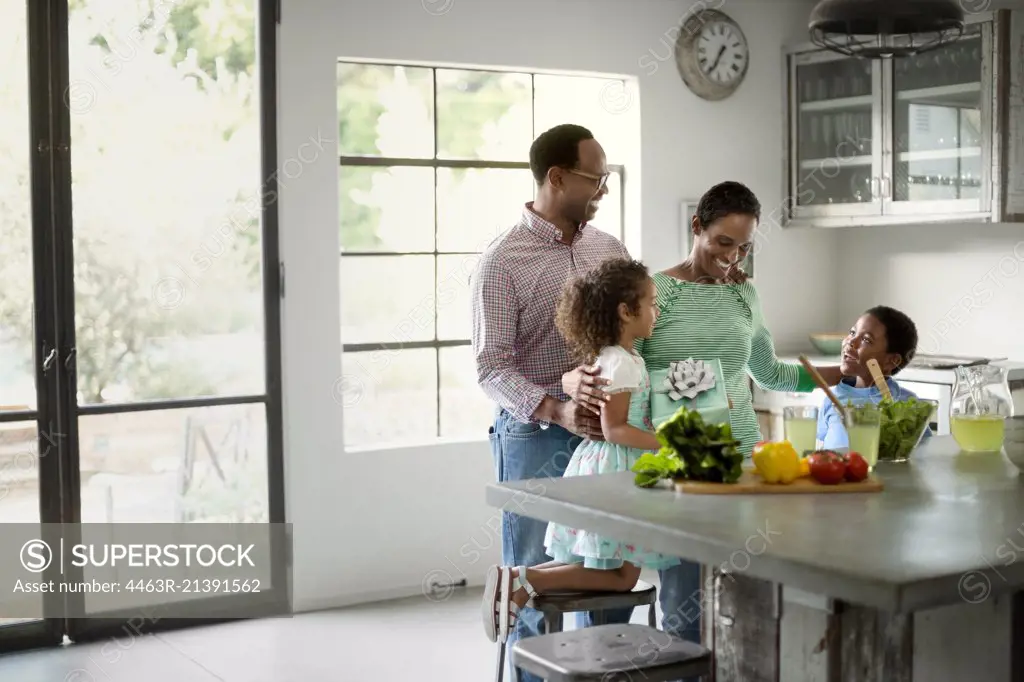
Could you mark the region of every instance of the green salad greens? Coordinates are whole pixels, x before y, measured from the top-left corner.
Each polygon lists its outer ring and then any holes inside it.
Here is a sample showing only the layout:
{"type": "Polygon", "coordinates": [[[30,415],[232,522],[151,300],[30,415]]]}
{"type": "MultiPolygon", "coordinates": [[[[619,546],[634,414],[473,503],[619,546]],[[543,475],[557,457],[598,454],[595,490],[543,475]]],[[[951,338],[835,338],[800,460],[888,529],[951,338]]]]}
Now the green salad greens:
{"type": "Polygon", "coordinates": [[[897,401],[885,398],[878,404],[881,414],[879,449],[879,460],[906,459],[917,444],[930,419],[933,408],[932,403],[911,397],[905,400],[897,401]]]}
{"type": "Polygon", "coordinates": [[[718,424],[706,423],[698,411],[682,406],[675,414],[656,429],[656,436],[662,447],[658,453],[644,453],[631,468],[636,473],[635,484],[642,487],[650,487],[665,478],[724,483],[732,483],[739,479],[742,472],[743,457],[738,448],[739,442],[733,438],[730,425],[726,423],[718,424]]]}
{"type": "Polygon", "coordinates": [[[638,458],[632,469],[636,473],[635,484],[641,487],[651,487],[664,479],[671,479],[677,476],[682,467],[682,462],[670,448],[663,447],[658,453],[645,453],[638,458]]]}

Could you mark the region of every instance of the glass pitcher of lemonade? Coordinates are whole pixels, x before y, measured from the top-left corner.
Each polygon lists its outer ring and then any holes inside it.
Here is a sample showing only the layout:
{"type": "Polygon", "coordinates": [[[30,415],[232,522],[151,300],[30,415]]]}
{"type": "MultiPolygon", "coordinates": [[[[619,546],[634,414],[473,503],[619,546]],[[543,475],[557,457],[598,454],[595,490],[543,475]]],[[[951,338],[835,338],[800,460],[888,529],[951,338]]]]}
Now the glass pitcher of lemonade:
{"type": "Polygon", "coordinates": [[[1000,451],[1003,447],[1006,419],[1012,416],[1012,406],[1006,369],[988,364],[968,367],[962,366],[956,368],[956,377],[950,410],[950,426],[952,434],[963,452],[983,452],[1000,451]]]}

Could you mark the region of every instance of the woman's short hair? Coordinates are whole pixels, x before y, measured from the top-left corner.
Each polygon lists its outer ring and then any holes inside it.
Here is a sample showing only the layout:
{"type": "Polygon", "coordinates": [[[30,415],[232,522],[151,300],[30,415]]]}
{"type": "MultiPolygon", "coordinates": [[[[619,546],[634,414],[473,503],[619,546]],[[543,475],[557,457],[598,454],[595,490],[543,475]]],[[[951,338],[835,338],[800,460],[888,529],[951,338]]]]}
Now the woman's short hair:
{"type": "Polygon", "coordinates": [[[734,181],[726,181],[715,185],[705,192],[699,201],[696,213],[701,227],[706,228],[718,220],[732,214],[740,214],[752,216],[760,222],[761,206],[755,194],[744,184],[734,181]]]}

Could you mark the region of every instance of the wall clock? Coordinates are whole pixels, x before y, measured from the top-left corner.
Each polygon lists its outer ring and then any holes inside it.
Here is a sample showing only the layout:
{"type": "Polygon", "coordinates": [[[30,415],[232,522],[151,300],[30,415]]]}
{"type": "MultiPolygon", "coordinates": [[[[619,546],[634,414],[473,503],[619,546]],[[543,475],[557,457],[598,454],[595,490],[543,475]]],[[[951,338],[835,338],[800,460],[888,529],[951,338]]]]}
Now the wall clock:
{"type": "Polygon", "coordinates": [[[714,101],[725,99],[736,91],[745,78],[749,64],[749,46],[742,30],[732,18],[718,10],[707,9],[690,15],[683,24],[675,48],[676,64],[683,81],[690,90],[703,99],[714,101]]]}

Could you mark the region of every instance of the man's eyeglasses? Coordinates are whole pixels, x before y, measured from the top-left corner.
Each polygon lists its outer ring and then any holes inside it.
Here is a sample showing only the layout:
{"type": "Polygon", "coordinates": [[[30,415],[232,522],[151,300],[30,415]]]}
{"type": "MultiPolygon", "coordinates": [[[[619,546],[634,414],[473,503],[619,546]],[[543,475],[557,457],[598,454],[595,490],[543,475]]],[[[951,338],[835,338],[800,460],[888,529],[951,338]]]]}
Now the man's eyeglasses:
{"type": "Polygon", "coordinates": [[[601,175],[594,174],[574,169],[565,169],[570,173],[574,174],[581,177],[589,179],[597,183],[596,189],[599,191],[605,187],[610,176],[610,173],[606,173],[601,175]]]}

